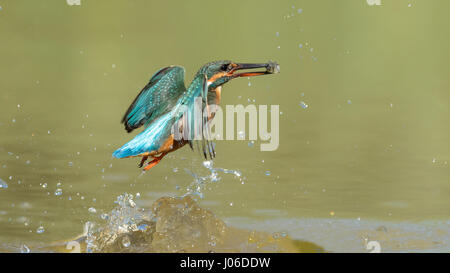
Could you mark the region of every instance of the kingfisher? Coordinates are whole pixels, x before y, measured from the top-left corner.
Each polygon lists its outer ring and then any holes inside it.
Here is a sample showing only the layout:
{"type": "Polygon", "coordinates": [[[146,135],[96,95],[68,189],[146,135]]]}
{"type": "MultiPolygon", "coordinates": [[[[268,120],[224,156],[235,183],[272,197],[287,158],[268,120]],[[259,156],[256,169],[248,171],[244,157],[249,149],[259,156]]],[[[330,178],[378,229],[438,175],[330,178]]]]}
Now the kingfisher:
{"type": "MultiPolygon", "coordinates": [[[[209,62],[202,66],[196,74],[190,85],[186,88],[184,82],[185,69],[180,66],[168,66],[157,71],[131,104],[122,119],[125,129],[129,133],[144,125],[144,130],[127,143],[113,153],[113,157],[120,158],[141,157],[139,168],[143,167],[149,157],[153,159],[144,167],[145,172],[160,162],[164,156],[171,152],[175,151],[187,144],[193,149],[193,140],[198,138],[198,131],[202,132],[203,136],[207,136],[209,129],[208,124],[214,117],[214,113],[209,106],[214,104],[219,105],[221,98],[222,86],[230,80],[240,77],[248,77],[278,73],[279,65],[275,62],[270,61],[266,63],[237,63],[226,60],[209,62]],[[193,117],[194,108],[196,98],[198,98],[202,107],[207,111],[200,122],[196,122],[193,117]]],[[[207,137],[201,137],[202,149],[205,158],[213,159],[216,155],[214,147],[207,137]]]]}

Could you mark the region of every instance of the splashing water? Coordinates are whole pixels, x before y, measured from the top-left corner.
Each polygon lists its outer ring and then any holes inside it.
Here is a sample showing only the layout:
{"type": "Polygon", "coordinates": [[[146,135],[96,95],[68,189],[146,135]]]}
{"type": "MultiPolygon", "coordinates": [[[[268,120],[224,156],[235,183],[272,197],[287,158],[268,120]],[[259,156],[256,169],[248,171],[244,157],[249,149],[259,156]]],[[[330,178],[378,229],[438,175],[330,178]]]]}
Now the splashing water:
{"type": "Polygon", "coordinates": [[[201,176],[191,171],[192,170],[185,169],[185,171],[191,175],[195,180],[186,188],[187,192],[182,196],[190,195],[197,196],[203,198],[204,196],[203,191],[209,182],[213,183],[217,182],[221,180],[219,173],[229,174],[233,174],[235,179],[238,179],[241,183],[246,179],[242,175],[241,171],[237,170],[233,170],[222,168],[213,168],[213,161],[204,161],[203,166],[209,171],[209,175],[201,176]]]}
{"type": "Polygon", "coordinates": [[[87,252],[95,252],[100,251],[112,243],[117,241],[120,237],[121,246],[128,248],[132,243],[129,238],[126,240],[126,233],[133,232],[140,230],[139,226],[144,222],[151,221],[152,219],[152,214],[144,209],[138,208],[133,200],[134,196],[131,194],[125,193],[117,197],[117,199],[114,203],[119,205],[106,215],[102,214],[101,218],[107,220],[107,224],[105,227],[95,230],[93,225],[91,225],[88,231],[86,240],[87,244],[87,252]]]}
{"type": "Polygon", "coordinates": [[[201,208],[190,196],[180,197],[163,197],[156,200],[150,208],[140,208],[133,202],[133,195],[126,193],[119,196],[115,202],[117,206],[110,212],[107,222],[99,224],[99,228],[95,229],[92,223],[86,223],[85,232],[86,252],[205,252],[214,251],[251,252],[280,251],[285,252],[300,251],[297,246],[282,237],[283,243],[280,239],[274,240],[270,234],[260,232],[241,230],[229,227],[208,210],[201,208]]]}

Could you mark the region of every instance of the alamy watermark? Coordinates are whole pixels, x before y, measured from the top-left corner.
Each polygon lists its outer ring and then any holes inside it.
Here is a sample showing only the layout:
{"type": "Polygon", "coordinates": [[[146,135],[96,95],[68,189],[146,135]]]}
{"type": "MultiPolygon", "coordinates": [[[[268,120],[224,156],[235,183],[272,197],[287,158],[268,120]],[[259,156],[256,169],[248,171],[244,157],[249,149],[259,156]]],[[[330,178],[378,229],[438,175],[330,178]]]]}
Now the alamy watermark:
{"type": "Polygon", "coordinates": [[[372,6],[377,5],[377,6],[381,5],[381,0],[366,0],[368,5],[372,6]]]}
{"type": "Polygon", "coordinates": [[[369,252],[371,253],[381,253],[381,244],[377,241],[368,241],[367,237],[364,244],[366,249],[371,251],[369,252]]]}
{"type": "Polygon", "coordinates": [[[66,0],[66,3],[71,6],[77,5],[78,6],[82,5],[81,4],[81,0],[66,0]]]}
{"type": "Polygon", "coordinates": [[[193,107],[181,105],[173,112],[174,116],[181,117],[178,122],[174,124],[172,131],[175,140],[200,140],[205,139],[209,141],[218,140],[251,140],[249,141],[261,140],[260,151],[273,151],[277,149],[279,145],[279,115],[280,117],[279,105],[270,105],[270,110],[268,105],[248,105],[244,107],[243,105],[225,105],[225,111],[218,105],[210,104],[203,107],[202,97],[195,98],[193,107]],[[270,131],[269,128],[269,115],[270,117],[270,131]],[[235,124],[237,129],[235,132],[235,124]]]}

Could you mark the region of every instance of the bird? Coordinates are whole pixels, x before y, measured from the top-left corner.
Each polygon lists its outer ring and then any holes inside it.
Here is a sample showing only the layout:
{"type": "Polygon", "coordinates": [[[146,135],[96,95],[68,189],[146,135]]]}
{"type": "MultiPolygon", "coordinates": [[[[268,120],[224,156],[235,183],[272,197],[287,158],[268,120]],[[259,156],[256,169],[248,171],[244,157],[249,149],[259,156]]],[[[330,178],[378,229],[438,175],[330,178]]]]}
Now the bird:
{"type": "MultiPolygon", "coordinates": [[[[128,108],[121,121],[128,133],[143,126],[144,130],[113,153],[114,158],[124,158],[141,157],[139,168],[143,167],[150,156],[152,160],[143,168],[146,172],[155,166],[169,153],[175,151],[188,144],[193,151],[193,140],[198,138],[198,131],[203,129],[206,135],[209,131],[208,122],[214,118],[214,111],[209,112],[202,118],[201,122],[195,122],[193,115],[195,103],[195,98],[200,98],[201,106],[208,111],[210,104],[220,104],[222,87],[226,83],[235,78],[273,74],[279,72],[279,65],[275,62],[270,61],[266,63],[237,63],[227,60],[209,62],[202,66],[195,75],[187,89],[184,82],[185,68],[173,65],[158,70],[150,79],[148,83],[140,92],[128,108]],[[178,137],[177,132],[182,136],[178,137]]],[[[216,155],[213,144],[205,137],[200,140],[205,159],[213,159],[216,155]]],[[[197,141],[197,146],[200,150],[199,145],[197,141]]]]}

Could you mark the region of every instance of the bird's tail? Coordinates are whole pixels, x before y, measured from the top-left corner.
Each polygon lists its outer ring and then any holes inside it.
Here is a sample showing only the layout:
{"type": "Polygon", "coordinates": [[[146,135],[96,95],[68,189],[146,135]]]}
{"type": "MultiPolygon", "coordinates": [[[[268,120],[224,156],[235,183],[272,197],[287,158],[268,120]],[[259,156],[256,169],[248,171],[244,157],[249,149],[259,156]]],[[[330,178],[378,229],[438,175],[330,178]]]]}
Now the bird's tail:
{"type": "Polygon", "coordinates": [[[148,127],[134,138],[113,153],[113,156],[117,158],[122,158],[141,155],[141,154],[153,151],[157,151],[168,137],[170,136],[172,128],[173,122],[173,116],[170,112],[161,116],[148,125],[148,127]]]}

